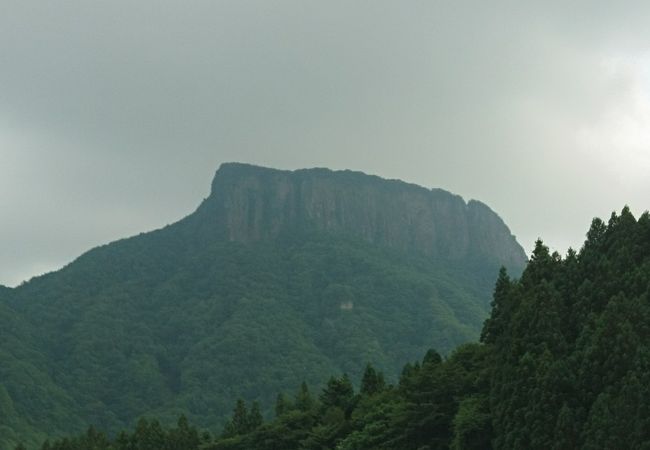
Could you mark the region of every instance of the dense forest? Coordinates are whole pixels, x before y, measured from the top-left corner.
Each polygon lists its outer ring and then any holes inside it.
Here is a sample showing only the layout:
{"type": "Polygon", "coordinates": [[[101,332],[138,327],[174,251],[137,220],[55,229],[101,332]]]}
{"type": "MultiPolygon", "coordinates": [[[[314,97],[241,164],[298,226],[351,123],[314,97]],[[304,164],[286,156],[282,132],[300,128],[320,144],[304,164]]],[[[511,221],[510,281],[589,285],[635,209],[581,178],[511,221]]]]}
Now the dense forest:
{"type": "MultiPolygon", "coordinates": [[[[135,274],[125,282],[115,282],[123,275],[101,271],[118,259],[111,248],[89,255],[57,277],[48,276],[20,289],[12,300],[0,305],[0,321],[11,325],[0,330],[0,412],[5,412],[0,433],[0,449],[4,431],[8,442],[30,435],[32,444],[46,434],[81,431],[88,422],[114,433],[148,410],[164,423],[173,423],[182,411],[195,424],[216,430],[224,423],[237,397],[259,401],[265,415],[271,413],[277,393],[304,382],[319,387],[329,373],[346,372],[358,378],[368,360],[394,380],[404,360],[414,359],[435,342],[445,353],[461,342],[478,339],[481,319],[486,315],[489,296],[481,295],[480,286],[488,284],[466,276],[459,268],[443,267],[424,259],[409,258],[354,241],[314,236],[302,240],[294,237],[291,244],[262,243],[251,245],[225,243],[195,254],[197,270],[177,270],[170,280],[166,274],[141,277],[143,269],[133,268],[135,274]]],[[[130,264],[160,263],[136,258],[130,264]]]]}
{"type": "Polygon", "coordinates": [[[76,437],[51,439],[42,445],[41,450],[128,450],[323,449],[577,449],[650,449],[650,296],[650,214],[644,213],[637,221],[626,207],[620,215],[613,214],[607,223],[595,218],[579,253],[571,250],[562,258],[538,241],[522,277],[510,278],[504,269],[500,273],[494,291],[491,315],[484,325],[480,342],[460,346],[445,358],[432,349],[419,361],[406,364],[395,384],[387,381],[382,374],[369,364],[356,385],[346,374],[332,376],[318,392],[312,392],[304,382],[293,393],[277,393],[275,412],[265,418],[257,403],[235,402],[230,419],[220,434],[211,435],[190,425],[183,415],[175,426],[165,427],[153,419],[141,419],[133,429],[109,437],[92,427],[76,437]]]}

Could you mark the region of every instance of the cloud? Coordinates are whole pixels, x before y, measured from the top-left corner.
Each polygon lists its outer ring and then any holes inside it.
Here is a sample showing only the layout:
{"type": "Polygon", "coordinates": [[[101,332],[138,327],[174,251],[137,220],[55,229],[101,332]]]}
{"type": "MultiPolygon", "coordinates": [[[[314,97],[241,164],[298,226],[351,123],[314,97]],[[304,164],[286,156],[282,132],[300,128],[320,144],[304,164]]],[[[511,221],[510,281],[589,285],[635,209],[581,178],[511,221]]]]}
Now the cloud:
{"type": "Polygon", "coordinates": [[[578,130],[577,137],[579,148],[585,153],[585,157],[597,157],[605,169],[622,184],[633,188],[650,187],[648,177],[650,167],[650,55],[643,54],[632,57],[616,57],[603,60],[603,69],[608,81],[618,93],[617,100],[611,103],[608,108],[601,111],[598,117],[578,130]]]}

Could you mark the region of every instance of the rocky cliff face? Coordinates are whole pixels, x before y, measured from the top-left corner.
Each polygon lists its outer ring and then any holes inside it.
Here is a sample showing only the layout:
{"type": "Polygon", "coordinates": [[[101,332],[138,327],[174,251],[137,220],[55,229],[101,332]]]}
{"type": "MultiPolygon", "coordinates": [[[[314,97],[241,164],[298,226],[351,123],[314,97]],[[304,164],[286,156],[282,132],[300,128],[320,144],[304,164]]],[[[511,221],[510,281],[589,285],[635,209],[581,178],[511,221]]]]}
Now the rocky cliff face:
{"type": "Polygon", "coordinates": [[[515,270],[520,269],[526,261],[525,253],[501,218],[483,203],[472,200],[467,203],[459,196],[440,189],[428,189],[400,181],[383,179],[358,172],[321,169],[308,169],[293,171],[278,170],[237,163],[228,163],[221,166],[215,176],[210,197],[206,199],[197,212],[203,227],[210,223],[212,233],[233,241],[252,241],[276,237],[283,233],[302,232],[311,229],[345,234],[400,250],[421,252],[431,257],[445,261],[490,259],[515,270]]]}

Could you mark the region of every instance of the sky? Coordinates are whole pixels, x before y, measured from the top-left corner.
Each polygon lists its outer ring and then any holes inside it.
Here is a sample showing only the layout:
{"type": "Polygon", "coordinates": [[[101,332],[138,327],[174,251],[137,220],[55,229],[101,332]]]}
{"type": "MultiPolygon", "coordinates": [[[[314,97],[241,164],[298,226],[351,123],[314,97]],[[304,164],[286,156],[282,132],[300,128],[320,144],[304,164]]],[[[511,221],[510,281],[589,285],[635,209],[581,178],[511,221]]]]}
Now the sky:
{"type": "Polygon", "coordinates": [[[192,212],[208,194],[213,174],[222,162],[237,161],[285,169],[320,167],[355,170],[439,188],[485,202],[501,216],[528,254],[538,236],[558,252],[580,247],[593,216],[606,218],[628,204],[637,216],[650,206],[650,2],[506,1],[265,1],[68,0],[62,1],[0,0],[0,283],[12,287],[36,275],[62,267],[92,247],[169,224],[192,212]]]}

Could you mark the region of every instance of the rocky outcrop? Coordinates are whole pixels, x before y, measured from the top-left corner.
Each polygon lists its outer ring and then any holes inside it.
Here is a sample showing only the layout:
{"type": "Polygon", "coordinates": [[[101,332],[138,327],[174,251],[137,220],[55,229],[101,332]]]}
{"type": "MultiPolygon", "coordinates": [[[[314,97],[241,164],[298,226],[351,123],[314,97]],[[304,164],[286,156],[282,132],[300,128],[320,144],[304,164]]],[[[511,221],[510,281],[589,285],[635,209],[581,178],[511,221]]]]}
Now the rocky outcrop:
{"type": "Polygon", "coordinates": [[[483,203],[473,200],[467,203],[459,196],[440,189],[430,189],[396,180],[388,180],[354,171],[332,171],[327,169],[279,170],[237,163],[227,163],[220,167],[215,176],[210,197],[205,200],[197,212],[203,227],[210,227],[209,231],[229,240],[246,242],[277,237],[283,233],[299,232],[312,229],[346,234],[400,250],[421,252],[431,257],[449,261],[473,259],[481,260],[490,259],[515,270],[522,268],[526,260],[525,253],[501,218],[483,203]]]}

